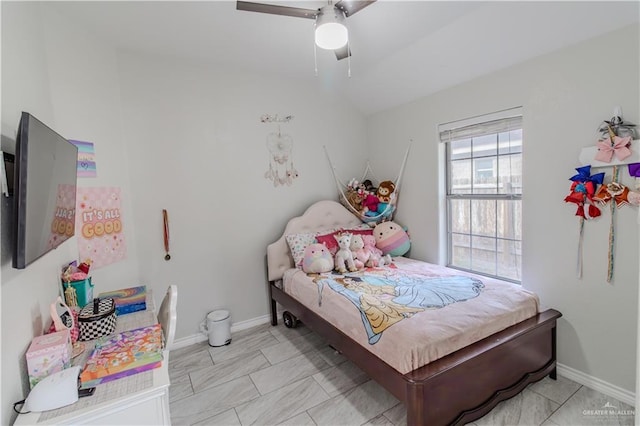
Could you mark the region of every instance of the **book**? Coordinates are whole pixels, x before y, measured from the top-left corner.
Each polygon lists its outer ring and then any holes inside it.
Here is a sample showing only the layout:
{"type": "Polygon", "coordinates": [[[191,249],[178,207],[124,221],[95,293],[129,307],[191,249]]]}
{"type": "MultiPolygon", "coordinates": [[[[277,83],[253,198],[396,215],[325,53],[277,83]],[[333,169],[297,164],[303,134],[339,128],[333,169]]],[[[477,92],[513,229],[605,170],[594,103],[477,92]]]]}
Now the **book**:
{"type": "Polygon", "coordinates": [[[80,376],[81,388],[93,387],[97,385],[152,369],[160,367],[163,359],[163,336],[160,323],[154,325],[126,331],[102,338],[96,340],[95,348],[89,357],[80,376]]]}
{"type": "Polygon", "coordinates": [[[102,299],[107,298],[113,298],[116,305],[116,315],[118,316],[146,309],[146,286],[141,286],[121,289],[109,292],[99,293],[98,298],[102,299]]]}
{"type": "Polygon", "coordinates": [[[162,365],[162,360],[157,362],[153,363],[127,370],[122,371],[109,376],[92,380],[81,381],[81,389],[86,389],[96,387],[97,385],[107,383],[111,381],[126,377],[146,371],[158,368],[162,365]]]}

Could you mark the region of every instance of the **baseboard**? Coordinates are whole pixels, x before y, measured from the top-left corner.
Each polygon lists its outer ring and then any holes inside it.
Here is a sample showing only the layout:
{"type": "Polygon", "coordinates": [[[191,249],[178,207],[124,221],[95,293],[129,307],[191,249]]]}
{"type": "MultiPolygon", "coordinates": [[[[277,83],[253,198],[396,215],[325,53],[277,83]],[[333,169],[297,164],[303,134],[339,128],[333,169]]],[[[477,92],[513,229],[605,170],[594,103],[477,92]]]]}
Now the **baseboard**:
{"type": "Polygon", "coordinates": [[[620,401],[635,407],[635,393],[624,389],[575,369],[559,363],[557,365],[557,373],[562,376],[595,390],[620,401]]]}
{"type": "MultiPolygon", "coordinates": [[[[247,329],[270,322],[270,315],[264,315],[259,317],[248,320],[232,323],[230,329],[232,333],[235,332],[247,329]]],[[[174,343],[172,347],[173,350],[185,347],[208,340],[208,336],[203,333],[198,333],[193,335],[174,340],[174,343]]]]}
{"type": "Polygon", "coordinates": [[[243,321],[236,323],[231,324],[231,332],[239,331],[251,328],[260,325],[268,323],[271,321],[270,315],[264,315],[259,317],[248,320],[243,321]]]}

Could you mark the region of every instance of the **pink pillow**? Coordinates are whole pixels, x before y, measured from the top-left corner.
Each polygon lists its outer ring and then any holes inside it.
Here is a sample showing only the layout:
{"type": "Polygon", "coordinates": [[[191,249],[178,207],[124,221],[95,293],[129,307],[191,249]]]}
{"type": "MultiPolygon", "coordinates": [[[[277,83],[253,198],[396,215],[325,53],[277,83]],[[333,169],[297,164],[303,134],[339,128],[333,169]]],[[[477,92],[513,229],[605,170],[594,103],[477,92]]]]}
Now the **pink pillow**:
{"type": "Polygon", "coordinates": [[[364,235],[373,235],[373,228],[367,229],[343,229],[339,230],[323,235],[317,235],[315,238],[318,243],[324,244],[329,250],[333,257],[338,250],[338,244],[334,236],[335,235],[342,232],[348,232],[355,235],[357,234],[364,235]]]}

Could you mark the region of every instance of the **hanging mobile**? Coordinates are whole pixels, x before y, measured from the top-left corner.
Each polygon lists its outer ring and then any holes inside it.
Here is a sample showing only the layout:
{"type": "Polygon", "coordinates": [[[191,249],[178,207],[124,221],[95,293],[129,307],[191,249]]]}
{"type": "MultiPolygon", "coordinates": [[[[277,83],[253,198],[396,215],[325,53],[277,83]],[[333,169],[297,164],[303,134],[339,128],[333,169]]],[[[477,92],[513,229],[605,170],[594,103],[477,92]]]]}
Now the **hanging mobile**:
{"type": "Polygon", "coordinates": [[[163,218],[164,228],[163,232],[164,240],[164,246],[166,254],[164,258],[167,262],[168,261],[172,258],[171,257],[169,253],[169,225],[168,214],[166,209],[163,209],[163,218]]]}

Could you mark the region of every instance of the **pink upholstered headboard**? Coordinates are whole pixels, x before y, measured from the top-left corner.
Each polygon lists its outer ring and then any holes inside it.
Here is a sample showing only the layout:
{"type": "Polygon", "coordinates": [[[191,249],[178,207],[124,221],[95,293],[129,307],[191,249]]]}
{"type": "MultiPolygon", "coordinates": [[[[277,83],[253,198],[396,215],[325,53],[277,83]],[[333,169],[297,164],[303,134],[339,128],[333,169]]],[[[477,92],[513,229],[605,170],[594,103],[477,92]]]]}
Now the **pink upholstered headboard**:
{"type": "Polygon", "coordinates": [[[285,271],[294,267],[294,262],[284,235],[300,233],[319,231],[328,229],[347,228],[362,224],[362,221],[338,202],[330,200],[324,200],[315,203],[308,208],[301,216],[292,218],[288,222],[282,235],[277,241],[267,246],[267,276],[269,281],[274,281],[282,278],[285,271]]]}

